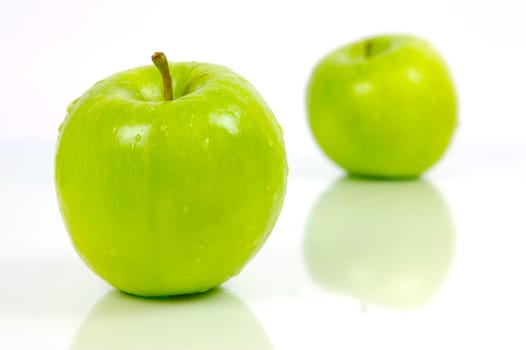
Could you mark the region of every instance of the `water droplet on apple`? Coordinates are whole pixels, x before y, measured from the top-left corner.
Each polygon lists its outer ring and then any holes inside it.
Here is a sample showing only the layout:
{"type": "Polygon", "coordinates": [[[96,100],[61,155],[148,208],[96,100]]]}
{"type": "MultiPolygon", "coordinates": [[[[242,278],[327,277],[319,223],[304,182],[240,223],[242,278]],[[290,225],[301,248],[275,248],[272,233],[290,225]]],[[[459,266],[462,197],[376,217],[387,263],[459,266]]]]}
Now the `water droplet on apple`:
{"type": "Polygon", "coordinates": [[[255,247],[256,247],[258,243],[258,239],[254,239],[252,242],[252,246],[255,247]]]}
{"type": "Polygon", "coordinates": [[[284,136],[284,131],[280,124],[277,124],[279,131],[281,136],[284,136]]]}
{"type": "Polygon", "coordinates": [[[204,141],[204,148],[206,151],[209,147],[209,140],[207,137],[204,141]]]}
{"type": "Polygon", "coordinates": [[[273,196],[273,200],[276,200],[277,198],[277,193],[274,193],[273,196]]]}
{"type": "Polygon", "coordinates": [[[131,144],[131,148],[134,149],[135,149],[135,144],[131,144]]]}
{"type": "Polygon", "coordinates": [[[68,105],[66,111],[67,109],[67,113],[69,113],[73,108],[79,99],[80,98],[78,98],[74,100],[68,105]]]}
{"type": "Polygon", "coordinates": [[[62,132],[61,131],[63,127],[63,122],[61,123],[60,124],[58,128],[58,132],[62,132]]]}
{"type": "Polygon", "coordinates": [[[139,134],[138,133],[135,137],[135,141],[138,142],[141,140],[142,136],[139,134]]]}
{"type": "Polygon", "coordinates": [[[185,213],[185,214],[189,212],[189,209],[187,205],[184,205],[183,209],[183,213],[185,213]]]}
{"type": "Polygon", "coordinates": [[[199,250],[204,250],[204,247],[201,243],[199,246],[199,250]]]}
{"type": "Polygon", "coordinates": [[[199,263],[201,259],[200,257],[199,257],[195,259],[194,262],[195,263],[199,263]]]}
{"type": "Polygon", "coordinates": [[[274,146],[274,142],[273,138],[269,135],[267,139],[268,139],[268,144],[271,148],[272,147],[274,146]]]}

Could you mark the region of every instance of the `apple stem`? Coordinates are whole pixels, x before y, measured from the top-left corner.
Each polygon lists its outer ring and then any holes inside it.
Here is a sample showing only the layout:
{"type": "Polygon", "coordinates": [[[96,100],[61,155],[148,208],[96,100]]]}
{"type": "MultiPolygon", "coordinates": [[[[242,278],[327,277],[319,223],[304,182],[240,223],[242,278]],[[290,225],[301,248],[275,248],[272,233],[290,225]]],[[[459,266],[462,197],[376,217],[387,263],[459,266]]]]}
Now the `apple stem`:
{"type": "Polygon", "coordinates": [[[371,56],[372,52],[372,40],[367,40],[365,44],[365,57],[367,58],[371,56]]]}
{"type": "Polygon", "coordinates": [[[163,95],[165,100],[168,101],[173,100],[172,83],[172,79],[170,73],[167,59],[164,53],[160,52],[155,52],[151,58],[154,64],[158,69],[161,74],[163,82],[163,90],[164,88],[163,95]]]}

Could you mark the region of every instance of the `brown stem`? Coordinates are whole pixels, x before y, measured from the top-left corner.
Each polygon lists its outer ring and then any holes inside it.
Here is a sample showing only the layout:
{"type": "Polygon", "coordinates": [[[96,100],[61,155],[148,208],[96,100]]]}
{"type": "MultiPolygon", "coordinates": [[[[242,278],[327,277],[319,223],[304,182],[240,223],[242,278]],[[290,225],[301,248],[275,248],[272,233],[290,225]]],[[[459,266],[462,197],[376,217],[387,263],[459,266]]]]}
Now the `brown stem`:
{"type": "Polygon", "coordinates": [[[163,82],[163,89],[164,89],[163,93],[165,101],[173,100],[172,83],[172,79],[169,70],[168,62],[166,56],[161,52],[155,52],[151,58],[154,64],[158,69],[161,74],[163,82]]]}
{"type": "Polygon", "coordinates": [[[371,56],[372,52],[372,40],[368,40],[365,44],[365,57],[367,58],[371,56]]]}

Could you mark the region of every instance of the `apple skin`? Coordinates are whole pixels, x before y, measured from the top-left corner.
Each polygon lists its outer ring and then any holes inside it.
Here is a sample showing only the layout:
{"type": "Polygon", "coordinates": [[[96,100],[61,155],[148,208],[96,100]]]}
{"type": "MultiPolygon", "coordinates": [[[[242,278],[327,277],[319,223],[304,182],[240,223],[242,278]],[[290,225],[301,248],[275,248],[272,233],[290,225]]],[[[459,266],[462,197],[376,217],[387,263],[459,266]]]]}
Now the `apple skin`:
{"type": "Polygon", "coordinates": [[[445,62],[429,44],[422,39],[407,35],[387,35],[369,38],[333,51],[321,60],[313,70],[307,89],[307,106],[308,118],[313,135],[325,154],[350,174],[373,177],[396,178],[416,177],[437,162],[447,149],[457,124],[457,100],[453,82],[445,62]]]}
{"type": "Polygon", "coordinates": [[[82,258],[93,271],[117,289],[136,295],[153,297],[201,292],[211,289],[238,273],[249,259],[257,252],[271,232],[280,212],[284,198],[288,169],[282,131],[269,107],[251,84],[245,79],[226,67],[205,63],[168,63],[173,82],[174,101],[164,101],[161,75],[153,65],[127,70],[100,81],[69,106],[67,115],[59,131],[55,162],[55,179],[58,200],[65,224],[75,247],[82,258]]]}
{"type": "Polygon", "coordinates": [[[304,254],[309,272],[314,280],[322,286],[339,293],[356,298],[363,303],[394,309],[409,309],[418,307],[428,302],[444,283],[453,258],[454,248],[454,227],[446,204],[437,191],[429,182],[420,180],[410,181],[372,181],[346,178],[336,182],[319,198],[311,212],[306,227],[304,243],[304,254]]]}
{"type": "Polygon", "coordinates": [[[219,288],[209,293],[158,300],[133,298],[125,294],[114,291],[110,292],[95,305],[79,328],[72,342],[71,350],[88,350],[98,349],[102,350],[187,349],[242,350],[272,350],[272,344],[261,324],[247,306],[238,298],[219,288]]]}

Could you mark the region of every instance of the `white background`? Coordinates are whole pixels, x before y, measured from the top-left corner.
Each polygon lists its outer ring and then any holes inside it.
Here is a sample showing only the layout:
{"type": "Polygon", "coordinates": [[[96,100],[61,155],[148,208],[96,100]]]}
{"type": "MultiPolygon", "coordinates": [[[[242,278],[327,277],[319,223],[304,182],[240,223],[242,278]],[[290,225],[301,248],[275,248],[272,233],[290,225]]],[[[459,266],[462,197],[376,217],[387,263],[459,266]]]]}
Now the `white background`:
{"type": "MultiPolygon", "coordinates": [[[[0,98],[3,106],[0,116],[0,349],[56,349],[103,348],[139,348],[142,341],[156,348],[185,348],[177,332],[183,324],[188,339],[209,339],[216,349],[236,348],[223,335],[251,343],[253,348],[294,349],[363,349],[526,348],[526,338],[522,329],[526,316],[526,255],[526,225],[524,221],[526,186],[526,88],[526,3],[520,0],[478,1],[260,1],[47,1],[25,0],[0,2],[0,98]],[[164,51],[171,61],[206,61],[227,65],[250,80],[264,96],[284,129],[291,170],[287,199],[277,227],[264,248],[239,276],[225,284],[222,294],[206,299],[212,306],[194,301],[181,317],[178,305],[172,314],[154,304],[135,310],[139,302],[127,304],[132,316],[113,320],[111,311],[124,301],[114,294],[104,297],[111,289],[90,272],[75,255],[62,224],[54,195],[52,168],[55,137],[67,105],[98,80],[118,71],[148,63],[153,51],[164,51]],[[364,307],[363,297],[331,290],[311,277],[303,249],[310,220],[321,196],[343,174],[319,152],[309,133],[304,112],[305,83],[315,62],[329,50],[371,34],[406,31],[429,39],[449,64],[458,89],[460,105],[460,125],[446,157],[424,176],[447,206],[454,226],[454,255],[445,280],[433,298],[419,308],[402,311],[369,303],[364,307]],[[223,321],[211,321],[220,313],[230,329],[223,333],[223,321]],[[115,326],[115,334],[105,334],[101,329],[115,326]]],[[[377,213],[363,212],[374,222],[377,213]]]]}

